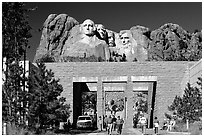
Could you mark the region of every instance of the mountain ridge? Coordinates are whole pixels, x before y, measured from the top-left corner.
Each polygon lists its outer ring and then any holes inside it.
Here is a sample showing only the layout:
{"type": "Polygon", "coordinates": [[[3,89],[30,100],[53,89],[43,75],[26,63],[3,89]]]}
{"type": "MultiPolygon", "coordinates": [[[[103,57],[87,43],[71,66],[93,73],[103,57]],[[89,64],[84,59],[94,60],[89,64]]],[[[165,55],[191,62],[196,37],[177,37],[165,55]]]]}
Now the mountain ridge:
{"type": "MultiPolygon", "coordinates": [[[[159,29],[151,30],[148,28],[141,25],[137,25],[133,26],[128,30],[122,30],[119,32],[115,32],[111,30],[107,29],[106,31],[112,31],[115,35],[115,42],[120,43],[119,33],[123,31],[127,31],[130,32],[131,37],[136,41],[137,47],[135,55],[136,61],[166,61],[170,60],[177,61],[181,60],[182,61],[187,61],[198,60],[201,58],[202,50],[202,32],[198,31],[194,33],[190,33],[177,24],[171,23],[166,23],[158,28],[159,29]]],[[[71,17],[66,14],[50,14],[43,24],[43,28],[40,42],[39,46],[36,51],[36,54],[34,58],[34,62],[41,59],[44,59],[44,62],[67,62],[62,58],[69,57],[69,54],[64,53],[71,53],[71,50],[75,44],[77,42],[81,39],[80,36],[81,35],[80,26],[81,25],[75,18],[71,17]],[[47,57],[49,59],[46,61],[47,57]],[[66,52],[70,50],[70,52],[66,52]]],[[[80,47],[75,51],[80,50],[80,47]]],[[[98,41],[102,41],[99,39],[97,38],[98,41]]]]}

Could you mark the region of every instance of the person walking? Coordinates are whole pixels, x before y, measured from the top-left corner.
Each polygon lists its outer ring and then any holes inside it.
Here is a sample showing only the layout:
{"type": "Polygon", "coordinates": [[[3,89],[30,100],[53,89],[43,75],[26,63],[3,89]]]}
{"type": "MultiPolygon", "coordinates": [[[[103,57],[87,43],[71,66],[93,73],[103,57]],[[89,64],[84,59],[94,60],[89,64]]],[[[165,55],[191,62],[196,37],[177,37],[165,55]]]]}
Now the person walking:
{"type": "Polygon", "coordinates": [[[133,128],[137,128],[137,115],[135,114],[133,118],[133,128]]]}
{"type": "Polygon", "coordinates": [[[118,134],[122,134],[122,130],[124,122],[125,121],[121,118],[120,120],[120,116],[118,116],[116,121],[117,131],[118,134]]]}
{"type": "Polygon", "coordinates": [[[101,116],[100,115],[98,120],[99,126],[99,130],[102,131],[102,124],[103,124],[101,116]]]}
{"type": "Polygon", "coordinates": [[[142,131],[143,136],[145,133],[147,120],[144,115],[143,113],[139,121],[141,123],[142,131]]]}
{"type": "Polygon", "coordinates": [[[107,120],[108,118],[106,114],[104,120],[104,127],[107,132],[107,130],[108,125],[107,120]]]}
{"type": "Polygon", "coordinates": [[[112,119],[112,129],[110,130],[115,131],[116,127],[116,121],[117,119],[113,114],[112,119]]]}
{"type": "Polygon", "coordinates": [[[158,134],[159,126],[159,121],[156,116],[154,119],[154,123],[153,121],[154,125],[154,129],[156,136],[158,134]]]}
{"type": "Polygon", "coordinates": [[[172,130],[171,118],[169,118],[167,124],[167,130],[168,132],[172,130]]]}
{"type": "Polygon", "coordinates": [[[112,126],[112,118],[110,114],[107,120],[108,128],[107,126],[107,131],[110,136],[112,132],[112,130],[111,132],[112,126]]]}

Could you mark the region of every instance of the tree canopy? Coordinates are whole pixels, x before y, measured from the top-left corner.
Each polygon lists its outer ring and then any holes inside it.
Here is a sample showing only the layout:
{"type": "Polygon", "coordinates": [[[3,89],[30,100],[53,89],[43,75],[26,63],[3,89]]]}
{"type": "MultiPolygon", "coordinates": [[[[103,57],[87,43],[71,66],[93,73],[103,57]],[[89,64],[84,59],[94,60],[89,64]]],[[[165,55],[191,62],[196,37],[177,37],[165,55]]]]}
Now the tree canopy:
{"type": "Polygon", "coordinates": [[[182,97],[178,96],[176,96],[173,102],[168,108],[169,110],[174,112],[177,116],[181,118],[185,121],[187,119],[191,121],[192,122],[201,120],[200,119],[200,117],[202,117],[202,84],[202,79],[200,78],[198,78],[198,82],[199,87],[192,87],[188,82],[186,89],[185,87],[184,93],[182,97]]]}
{"type": "Polygon", "coordinates": [[[34,126],[35,124],[39,124],[41,129],[45,127],[43,126],[47,126],[56,124],[61,121],[66,122],[68,117],[70,113],[69,108],[71,107],[67,104],[65,104],[66,99],[64,97],[60,97],[61,93],[63,92],[63,88],[61,84],[59,84],[59,79],[55,79],[52,70],[47,70],[44,63],[37,63],[38,70],[32,70],[32,72],[29,78],[29,94],[28,92],[29,107],[28,111],[29,121],[32,125],[29,126],[34,126]]]}
{"type": "Polygon", "coordinates": [[[30,32],[31,28],[31,27],[28,22],[28,17],[27,13],[31,10],[25,8],[25,4],[20,2],[3,2],[2,5],[2,32],[3,52],[3,57],[7,57],[7,59],[12,58],[21,57],[28,46],[28,39],[32,36],[30,32]]]}

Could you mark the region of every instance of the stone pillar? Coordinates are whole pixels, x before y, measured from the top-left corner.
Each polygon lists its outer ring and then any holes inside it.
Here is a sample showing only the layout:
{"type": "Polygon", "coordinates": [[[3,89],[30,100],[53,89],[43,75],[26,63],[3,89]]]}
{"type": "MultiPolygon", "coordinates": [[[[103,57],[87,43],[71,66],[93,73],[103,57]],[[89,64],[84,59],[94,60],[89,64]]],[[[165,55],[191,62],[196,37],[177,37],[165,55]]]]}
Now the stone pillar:
{"type": "MultiPolygon", "coordinates": [[[[70,123],[74,124],[73,123],[73,109],[74,95],[73,81],[74,83],[73,79],[70,85],[71,85],[72,94],[69,96],[71,96],[70,107],[70,111],[71,111],[69,119],[70,119],[70,123]]],[[[70,97],[66,97],[66,98],[66,102],[68,99],[67,98],[68,98],[70,97]]],[[[68,103],[67,101],[66,103],[68,103]]],[[[65,89],[65,91],[66,91],[66,90],[65,89]]]]}
{"type": "Polygon", "coordinates": [[[132,127],[133,123],[133,105],[132,101],[133,103],[133,97],[132,99],[133,95],[133,86],[130,75],[127,80],[127,84],[125,92],[125,96],[127,99],[126,104],[127,102],[126,108],[127,106],[126,110],[126,114],[125,125],[127,127],[132,127]]]}
{"type": "MultiPolygon", "coordinates": [[[[104,111],[104,94],[102,81],[100,76],[98,79],[97,85],[97,121],[99,117],[100,115],[103,119],[104,111]]],[[[99,128],[98,120],[97,123],[97,127],[99,128]]]]}
{"type": "Polygon", "coordinates": [[[150,122],[152,119],[150,118],[154,116],[151,116],[153,110],[152,106],[152,102],[153,88],[153,82],[150,82],[148,85],[148,100],[147,98],[148,102],[148,128],[150,128],[150,122]]]}

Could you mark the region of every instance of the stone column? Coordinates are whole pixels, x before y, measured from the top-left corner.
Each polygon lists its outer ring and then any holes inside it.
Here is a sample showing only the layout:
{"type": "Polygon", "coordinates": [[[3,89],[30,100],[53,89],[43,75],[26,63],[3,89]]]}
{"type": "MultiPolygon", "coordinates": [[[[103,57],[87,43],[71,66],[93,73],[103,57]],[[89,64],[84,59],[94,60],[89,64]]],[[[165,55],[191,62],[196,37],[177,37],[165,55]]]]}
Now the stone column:
{"type": "Polygon", "coordinates": [[[133,85],[131,79],[131,78],[132,77],[128,76],[126,89],[125,92],[125,96],[127,99],[126,103],[127,103],[126,113],[125,126],[126,127],[132,127],[133,121],[133,105],[132,101],[133,103],[133,97],[132,99],[133,95],[133,85]]]}
{"type": "MultiPolygon", "coordinates": [[[[100,76],[98,79],[97,86],[97,121],[99,117],[100,115],[103,119],[104,111],[104,95],[102,81],[100,76]]],[[[97,127],[99,128],[98,120],[97,123],[97,127]]]]}

